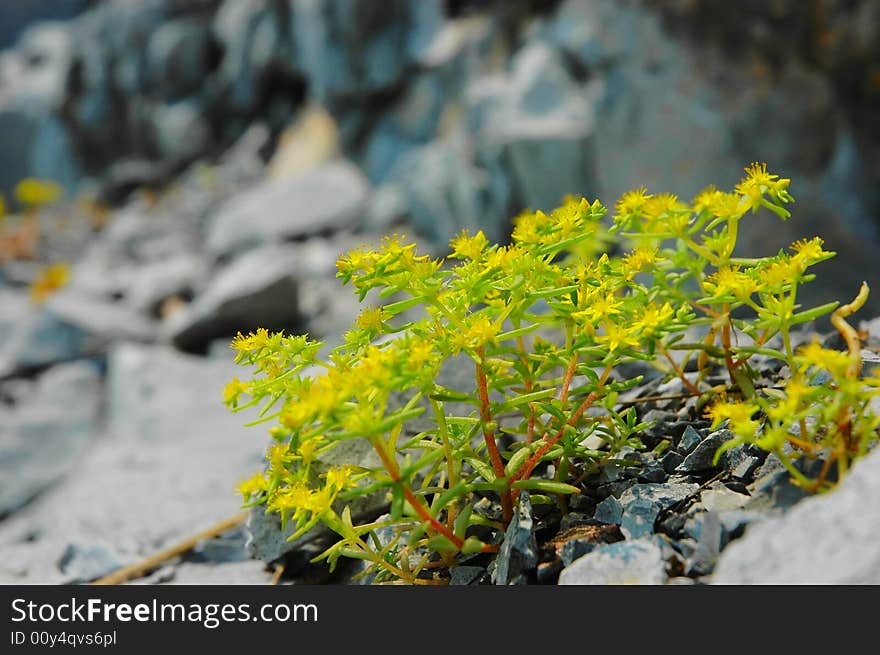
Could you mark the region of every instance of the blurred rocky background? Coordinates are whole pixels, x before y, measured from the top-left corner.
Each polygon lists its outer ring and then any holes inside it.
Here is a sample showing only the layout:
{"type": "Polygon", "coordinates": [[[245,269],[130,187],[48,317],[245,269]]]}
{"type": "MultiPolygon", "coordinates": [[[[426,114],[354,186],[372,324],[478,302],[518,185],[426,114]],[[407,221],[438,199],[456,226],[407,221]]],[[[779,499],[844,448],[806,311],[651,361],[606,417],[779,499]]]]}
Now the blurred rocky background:
{"type": "MultiPolygon", "coordinates": [[[[877,315],[880,297],[875,254],[880,237],[880,6],[876,0],[617,0],[3,0],[0,10],[0,182],[6,212],[0,222],[0,582],[83,581],[157,550],[237,510],[233,485],[260,465],[265,434],[221,406],[221,388],[234,375],[228,338],[259,326],[310,333],[331,341],[344,331],[357,310],[353,296],[334,279],[334,260],[342,252],[390,231],[406,231],[437,255],[462,227],[482,228],[492,240],[506,240],[512,216],[525,208],[553,208],[568,192],[598,198],[611,208],[621,192],[642,185],[688,198],[710,183],[730,188],[752,160],[793,179],[794,217],[784,224],[771,214],[749,217],[742,233],[742,255],[771,254],[799,238],[820,235],[840,256],[820,266],[804,303],[851,299],[863,278],[876,289],[862,317],[877,315]]],[[[159,577],[167,581],[262,580],[271,574],[242,554],[243,533],[178,560],[159,577]]]]}

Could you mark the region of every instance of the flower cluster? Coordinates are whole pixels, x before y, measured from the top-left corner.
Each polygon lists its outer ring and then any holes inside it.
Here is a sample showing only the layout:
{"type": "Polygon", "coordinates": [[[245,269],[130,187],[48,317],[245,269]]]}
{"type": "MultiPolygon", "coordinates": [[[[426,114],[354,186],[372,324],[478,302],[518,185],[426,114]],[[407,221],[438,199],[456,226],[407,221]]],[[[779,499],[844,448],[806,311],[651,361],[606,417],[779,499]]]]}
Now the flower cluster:
{"type": "MultiPolygon", "coordinates": [[[[844,320],[859,303],[803,308],[797,301],[798,287],[813,278],[809,268],[833,256],[819,238],[797,241],[789,251],[761,259],[738,259],[734,252],[741,221],[762,206],[787,219],[788,182],[755,163],[732,192],[708,188],[688,204],[673,195],[634,190],[621,197],[609,224],[600,201],[569,197],[554,211],[526,211],[515,219],[510,245],[491,244],[483,233],[464,231],[451,240],[448,261],[429,258],[398,234],[343,255],[337,262],[338,279],[353,286],[362,301],[373,290],[385,303],[364,308],[340,344],[321,357],[324,343],[262,330],[234,338],[236,361],[254,371],[250,380],[232,379],[223,396],[232,411],[259,406],[260,422],[273,422],[265,468],[238,488],[248,505],[263,505],[297,527],[293,539],[321,523],[341,537],[323,556],[332,562],[344,555],[367,560],[373,573],[414,583],[438,582],[424,567],[432,557],[451,565],[458,554],[495,551],[519,493],[528,489],[534,502],[553,502],[579,490],[566,473],[578,469],[583,480],[617,457],[623,447],[641,447],[638,435],[645,429],[632,410],[619,411],[616,395],[640,382],[619,365],[639,359],[676,378],[704,405],[720,392],[726,400],[709,409],[717,426],[726,422],[738,438],[782,454],[792,444],[811,455],[821,452],[841,471],[876,438],[877,421],[866,399],[877,392],[876,380],[861,381],[854,367],[859,342],[844,320]],[[369,535],[378,526],[352,518],[351,502],[372,494],[385,495],[392,511],[387,526],[408,537],[394,540],[394,555],[369,535]],[[832,312],[832,321],[848,337],[848,354],[811,346],[795,351],[790,330],[832,312]],[[757,388],[749,361],[757,355],[787,362],[793,377],[782,390],[757,388]],[[367,446],[373,460],[339,461],[352,441],[367,446]],[[480,498],[488,494],[497,498],[502,519],[478,512],[480,498]],[[707,382],[710,372],[726,370],[730,384],[720,390],[707,382]],[[606,442],[599,451],[584,446],[590,433],[606,442]],[[450,366],[470,368],[469,375],[446,375],[450,366]],[[692,358],[696,358],[696,375],[684,374],[692,358]]],[[[822,487],[828,480],[825,470],[816,484],[797,472],[797,482],[822,487]]]]}

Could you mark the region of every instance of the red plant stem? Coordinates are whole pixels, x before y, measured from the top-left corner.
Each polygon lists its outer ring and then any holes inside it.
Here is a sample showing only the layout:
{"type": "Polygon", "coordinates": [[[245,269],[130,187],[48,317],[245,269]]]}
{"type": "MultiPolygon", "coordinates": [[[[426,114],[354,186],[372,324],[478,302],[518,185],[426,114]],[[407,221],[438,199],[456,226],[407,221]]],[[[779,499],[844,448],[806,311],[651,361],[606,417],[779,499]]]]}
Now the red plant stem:
{"type": "Polygon", "coordinates": [[[463,545],[463,541],[444,525],[431,516],[427,507],[415,495],[408,485],[403,484],[404,494],[407,500],[423,520],[427,522],[438,532],[450,540],[459,550],[463,545]]]}
{"type": "Polygon", "coordinates": [[[421,518],[428,523],[439,533],[446,537],[459,549],[463,546],[463,540],[456,536],[451,530],[431,516],[429,509],[425,506],[424,502],[419,499],[408,485],[400,479],[400,471],[395,460],[390,457],[384,447],[378,439],[370,439],[373,446],[393,481],[401,485],[406,499],[421,518]]]}
{"type": "MultiPolygon", "coordinates": [[[[494,435],[494,432],[487,427],[488,423],[492,420],[488,394],[488,387],[486,375],[482,364],[477,363],[476,368],[476,379],[481,411],[481,420],[483,424],[483,430],[484,440],[487,446],[488,451],[491,464],[497,477],[504,477],[504,466],[497,445],[494,435]]],[[[484,352],[482,348],[477,351],[481,361],[484,356],[484,352]]]]}
{"type": "Polygon", "coordinates": [[[578,354],[574,353],[566,371],[561,391],[560,398],[561,406],[564,407],[566,402],[567,402],[570,386],[575,373],[578,361],[578,354]]]}
{"type": "Polygon", "coordinates": [[[540,447],[523,465],[511,478],[511,482],[528,478],[532,471],[542,458],[559,440],[563,435],[566,427],[574,424],[598,397],[598,393],[594,391],[589,394],[584,401],[571,416],[563,427],[550,439],[545,439],[545,444],[540,447]]]}
{"type": "MultiPolygon", "coordinates": [[[[548,439],[546,433],[544,437],[545,443],[511,476],[510,481],[514,482],[521,479],[527,479],[542,458],[562,437],[566,427],[575,423],[599,396],[598,392],[607,380],[614,366],[607,364],[597,384],[597,389],[589,394],[581,404],[572,414],[566,422],[552,438],[548,439]]],[[[519,492],[514,492],[511,496],[516,496],[519,492]]]]}
{"type": "MultiPolygon", "coordinates": [[[[504,467],[493,431],[487,427],[492,420],[489,402],[487,378],[482,363],[485,354],[483,348],[479,348],[477,352],[480,360],[476,365],[476,379],[481,408],[481,419],[483,426],[483,434],[492,467],[498,480],[505,480],[506,476],[504,467]]],[[[509,522],[513,515],[512,498],[508,487],[501,494],[502,510],[505,523],[509,522]]]]}

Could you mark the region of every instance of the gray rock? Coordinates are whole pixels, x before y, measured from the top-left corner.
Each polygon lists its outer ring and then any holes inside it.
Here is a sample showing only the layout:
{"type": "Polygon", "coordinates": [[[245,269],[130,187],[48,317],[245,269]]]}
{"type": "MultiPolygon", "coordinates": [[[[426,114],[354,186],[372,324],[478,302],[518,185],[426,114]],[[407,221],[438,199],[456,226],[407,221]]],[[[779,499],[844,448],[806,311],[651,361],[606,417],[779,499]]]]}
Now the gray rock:
{"type": "Polygon", "coordinates": [[[258,98],[260,77],[273,65],[291,68],[293,58],[290,27],[287,23],[287,3],[270,0],[243,2],[236,0],[225,0],[214,16],[212,27],[213,35],[224,51],[219,73],[224,92],[222,96],[231,109],[239,111],[252,110],[258,98]]]}
{"type": "Polygon", "coordinates": [[[654,539],[629,540],[600,546],[591,552],[577,559],[563,569],[559,577],[559,585],[605,585],[618,584],[661,585],[665,583],[667,578],[663,551],[654,539]]]}
{"type": "Polygon", "coordinates": [[[431,41],[443,23],[442,8],[438,0],[393,0],[380,6],[348,0],[306,0],[292,4],[291,20],[296,50],[296,65],[308,79],[311,92],[322,102],[374,92],[391,87],[397,82],[431,41]]]}
{"type": "Polygon", "coordinates": [[[0,490],[0,516],[14,511],[63,480],[65,476],[76,468],[91,442],[97,430],[100,406],[101,382],[97,367],[92,362],[83,361],[57,365],[40,376],[34,386],[20,402],[11,408],[3,406],[0,424],[0,477],[5,481],[0,490]]]}
{"type": "Polygon", "coordinates": [[[683,455],[688,455],[697,447],[702,439],[700,435],[692,426],[688,425],[685,429],[681,437],[676,446],[676,451],[683,455]]]}
{"type": "Polygon", "coordinates": [[[450,586],[465,586],[478,584],[480,580],[486,573],[486,568],[478,566],[459,565],[450,568],[450,586]]]}
{"type": "Polygon", "coordinates": [[[173,577],[170,572],[166,573],[167,580],[157,580],[154,584],[195,585],[269,585],[274,574],[266,570],[265,562],[250,560],[241,561],[217,564],[203,564],[188,562],[184,562],[173,568],[173,577]]]}
{"type": "Polygon", "coordinates": [[[355,225],[360,219],[368,197],[369,187],[365,178],[355,166],[345,161],[336,161],[290,179],[264,182],[249,190],[239,194],[221,207],[209,226],[207,244],[212,253],[218,256],[232,254],[259,244],[312,235],[355,225]]]}
{"type": "Polygon", "coordinates": [[[132,268],[125,285],[124,302],[136,311],[148,316],[156,316],[161,302],[175,296],[187,296],[194,289],[203,287],[208,274],[208,265],[195,254],[184,253],[132,268]]]}
{"type": "Polygon", "coordinates": [[[181,349],[188,351],[205,351],[212,340],[224,337],[234,337],[239,331],[246,334],[259,328],[294,333],[300,322],[295,252],[281,246],[269,245],[244,254],[219,272],[187,308],[171,315],[162,328],[163,335],[181,349]]]}
{"type": "MultiPolygon", "coordinates": [[[[230,359],[214,360],[184,355],[164,347],[122,343],[111,348],[107,368],[106,424],[89,446],[88,457],[81,457],[67,475],[33,502],[0,523],[0,547],[11,559],[0,562],[0,582],[55,584],[64,580],[62,574],[45,563],[58,561],[66,544],[112,544],[120,564],[130,564],[191,536],[240,511],[240,500],[233,488],[264,465],[264,433],[242,427],[255,414],[232,414],[222,405],[222,386],[241,370],[230,359]]],[[[56,406],[68,422],[71,412],[83,405],[84,384],[73,390],[74,399],[56,406]]],[[[70,426],[64,422],[64,437],[70,438],[70,426]]]]}
{"type": "Polygon", "coordinates": [[[86,332],[98,347],[102,347],[114,340],[125,340],[149,342],[155,340],[158,330],[157,325],[147,317],[130,309],[123,304],[106,300],[72,289],[64,289],[50,296],[46,303],[46,309],[64,322],[75,326],[86,332]]]}
{"type": "Polygon", "coordinates": [[[603,7],[594,3],[586,3],[575,0],[564,0],[550,19],[543,25],[540,34],[541,38],[558,47],[577,62],[583,70],[590,71],[612,62],[621,55],[621,43],[601,28],[603,13],[603,7]]]}
{"type": "MultiPolygon", "coordinates": [[[[32,140],[27,168],[27,173],[35,178],[52,180],[59,184],[69,197],[74,195],[79,188],[85,175],[81,157],[77,150],[72,136],[57,116],[49,115],[38,123],[32,140]]],[[[24,171],[19,170],[20,177],[24,171]]]]}
{"type": "Polygon", "coordinates": [[[146,83],[155,96],[165,100],[175,100],[192,94],[198,91],[204,82],[210,66],[211,44],[210,26],[204,21],[194,18],[179,18],[164,23],[150,35],[145,56],[145,71],[146,83]]]}
{"type": "Polygon", "coordinates": [[[721,512],[743,508],[749,502],[750,497],[733,491],[729,489],[721,482],[715,482],[710,488],[706,489],[701,492],[701,502],[707,511],[721,512]]]}
{"type": "Polygon", "coordinates": [[[67,577],[66,584],[75,584],[92,581],[118,569],[121,565],[110,548],[99,544],[84,545],[71,543],[67,546],[58,562],[58,569],[67,577]]]}
{"type": "Polygon", "coordinates": [[[726,465],[725,458],[726,453],[716,465],[713,460],[718,449],[727,441],[734,437],[733,433],[728,430],[717,430],[703,439],[675,470],[680,473],[696,473],[724,467],[726,465]]]}
{"type": "MultiPolygon", "coordinates": [[[[594,195],[597,188],[597,176],[594,166],[594,105],[597,88],[591,85],[580,87],[567,71],[560,56],[549,47],[534,43],[523,48],[513,57],[511,76],[506,82],[498,85],[498,96],[479,99],[473,111],[486,114],[480,148],[480,158],[490,163],[487,168],[500,168],[508,174],[520,206],[549,210],[559,205],[567,194],[594,195]],[[535,175],[536,170],[553,171],[553,174],[535,175]]],[[[472,83],[479,86],[484,81],[477,79],[472,83]]]]}
{"type": "Polygon", "coordinates": [[[196,100],[189,99],[167,104],[162,104],[153,109],[152,116],[158,150],[164,159],[175,161],[188,161],[196,158],[202,153],[206,152],[212,142],[211,127],[205,117],[204,107],[196,100]]]}
{"type": "Polygon", "coordinates": [[[628,539],[636,539],[654,533],[654,524],[660,512],[685,499],[699,489],[699,485],[691,484],[665,484],[648,483],[637,484],[624,491],[619,500],[622,510],[620,522],[621,530],[628,539]]]}
{"type": "Polygon", "coordinates": [[[792,483],[790,473],[785,469],[777,455],[770,453],[755,474],[755,480],[748,488],[752,497],[745,507],[752,510],[761,510],[788,509],[809,495],[804,489],[792,483]]]}
{"type": "Polygon", "coordinates": [[[723,544],[724,532],[718,513],[713,511],[702,512],[698,517],[699,525],[696,535],[697,542],[693,552],[687,559],[685,571],[688,575],[706,575],[712,572],[723,544]]]}
{"type": "Polygon", "coordinates": [[[450,90],[438,76],[422,74],[407,87],[405,94],[393,106],[383,113],[371,131],[368,143],[364,146],[362,155],[359,159],[370,180],[375,183],[384,182],[404,155],[416,147],[427,144],[436,137],[442,112],[450,101],[450,90]]]}
{"type": "Polygon", "coordinates": [[[444,249],[451,238],[463,229],[469,229],[472,233],[482,229],[491,242],[498,241],[506,231],[500,205],[493,196],[487,172],[477,167],[462,154],[461,149],[450,143],[437,142],[411,150],[401,158],[389,177],[389,185],[400,193],[405,204],[409,221],[419,233],[444,249]]]}
{"type": "Polygon", "coordinates": [[[7,198],[12,197],[12,192],[22,176],[22,162],[30,161],[31,149],[38,126],[38,121],[32,113],[23,108],[9,107],[0,107],[0,138],[4,142],[4,147],[0,152],[0,190],[7,198]]]}
{"type": "Polygon", "coordinates": [[[748,455],[734,459],[735,455],[728,458],[728,465],[734,477],[744,481],[751,481],[755,472],[762,463],[761,458],[756,456],[748,455]]]}
{"type": "Polygon", "coordinates": [[[0,375],[8,375],[20,370],[73,359],[87,353],[93,346],[91,338],[85,330],[64,321],[41,306],[33,305],[25,294],[0,289],[0,305],[3,309],[0,320],[0,375]]]}
{"type": "Polygon", "coordinates": [[[242,528],[199,542],[187,556],[189,561],[202,562],[207,562],[215,564],[242,561],[251,558],[246,546],[248,535],[246,529],[242,528]]]}
{"type": "Polygon", "coordinates": [[[54,111],[60,109],[63,102],[66,83],[73,59],[73,34],[63,22],[47,21],[37,23],[27,29],[21,36],[15,52],[20,56],[24,64],[20,79],[16,79],[15,98],[16,104],[38,111],[54,111]]]}
{"type": "Polygon", "coordinates": [[[649,460],[639,469],[638,478],[639,482],[647,482],[660,483],[665,482],[668,476],[662,465],[654,460],[649,460]]]}
{"type": "Polygon", "coordinates": [[[665,452],[661,459],[661,464],[664,471],[668,474],[674,473],[684,460],[686,457],[672,450],[665,452]]]}
{"type": "Polygon", "coordinates": [[[30,25],[51,19],[65,21],[73,18],[87,6],[87,0],[10,0],[4,4],[4,20],[0,28],[0,49],[10,48],[20,39],[22,34],[30,25]]]}
{"type": "Polygon", "coordinates": [[[858,461],[836,490],[803,500],[783,515],[748,527],[744,536],[727,547],[720,557],[712,579],[713,584],[880,584],[880,552],[876,547],[880,520],[880,457],[880,451],[874,451],[858,461]]]}
{"type": "Polygon", "coordinates": [[[620,500],[613,496],[609,496],[605,499],[597,504],[594,516],[595,519],[603,523],[619,525],[622,521],[623,507],[620,500]]]}
{"type": "Polygon", "coordinates": [[[522,492],[514,511],[514,515],[508,527],[492,572],[492,582],[497,585],[514,585],[527,583],[531,571],[538,565],[538,552],[534,529],[531,503],[527,492],[522,492]]]}
{"type": "Polygon", "coordinates": [[[576,538],[566,541],[560,552],[560,558],[565,566],[569,566],[572,562],[596,549],[600,544],[594,541],[576,538]]]}

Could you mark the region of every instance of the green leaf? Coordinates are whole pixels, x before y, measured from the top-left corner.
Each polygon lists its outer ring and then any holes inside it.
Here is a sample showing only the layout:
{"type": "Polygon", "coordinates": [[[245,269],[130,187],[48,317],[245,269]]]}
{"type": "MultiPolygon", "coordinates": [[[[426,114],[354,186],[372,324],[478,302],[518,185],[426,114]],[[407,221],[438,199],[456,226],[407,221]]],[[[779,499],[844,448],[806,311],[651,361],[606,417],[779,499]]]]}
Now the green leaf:
{"type": "Polygon", "coordinates": [[[415,297],[408,299],[384,305],[383,308],[384,312],[392,316],[418,305],[424,303],[424,298],[420,297],[415,297]]]}
{"type": "Polygon", "coordinates": [[[428,547],[437,552],[458,552],[458,549],[450,539],[442,535],[435,535],[428,540],[428,547]]]}
{"type": "Polygon", "coordinates": [[[469,491],[468,487],[465,483],[461,482],[453,487],[445,491],[433,504],[434,507],[443,508],[451,501],[468,493],[469,491]]]}
{"type": "Polygon", "coordinates": [[[513,476],[525,463],[534,451],[532,446],[523,445],[510,458],[505,467],[505,475],[509,477],[513,476]]]}
{"type": "Polygon", "coordinates": [[[466,555],[480,553],[485,546],[484,543],[475,537],[469,537],[464,542],[461,549],[462,554],[466,555]]]}
{"type": "Polygon", "coordinates": [[[567,494],[580,493],[580,489],[572,485],[555,481],[539,479],[530,479],[515,482],[512,486],[514,489],[534,491],[539,491],[556,494],[567,494]]]}
{"type": "Polygon", "coordinates": [[[519,395],[504,402],[496,405],[496,413],[502,413],[519,407],[526,404],[551,397],[555,395],[557,391],[553,388],[519,395]]]}
{"type": "Polygon", "coordinates": [[[570,285],[566,286],[540,290],[529,293],[529,298],[552,298],[561,296],[561,295],[569,293],[578,289],[578,285],[570,285]]]}
{"type": "Polygon", "coordinates": [[[393,520],[398,520],[403,516],[404,504],[404,494],[402,485],[400,483],[396,483],[392,488],[392,498],[390,508],[390,515],[393,520]]]}
{"type": "Polygon", "coordinates": [[[496,340],[500,342],[524,336],[538,329],[539,325],[538,324],[523,327],[498,334],[496,340]]]}
{"type": "Polygon", "coordinates": [[[794,314],[791,319],[791,323],[792,325],[804,323],[812,321],[836,309],[841,304],[837,301],[827,303],[809,310],[794,314]]]}
{"type": "Polygon", "coordinates": [[[477,458],[472,457],[464,459],[474,468],[474,470],[482,477],[489,482],[493,482],[496,480],[496,476],[491,466],[487,463],[477,458]]]}
{"type": "Polygon", "coordinates": [[[753,398],[755,394],[755,389],[750,376],[743,366],[739,366],[734,368],[733,369],[733,375],[738,387],[742,392],[745,399],[753,398]]]}
{"type": "Polygon", "coordinates": [[[454,532],[456,536],[463,539],[470,524],[470,519],[473,509],[473,503],[467,503],[462,509],[454,521],[454,532]]]}
{"type": "Polygon", "coordinates": [[[438,385],[435,385],[434,389],[429,396],[430,400],[442,401],[465,402],[476,402],[473,396],[459,391],[438,385]]]}

